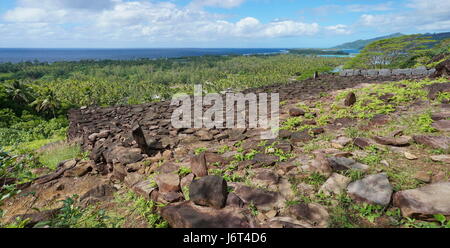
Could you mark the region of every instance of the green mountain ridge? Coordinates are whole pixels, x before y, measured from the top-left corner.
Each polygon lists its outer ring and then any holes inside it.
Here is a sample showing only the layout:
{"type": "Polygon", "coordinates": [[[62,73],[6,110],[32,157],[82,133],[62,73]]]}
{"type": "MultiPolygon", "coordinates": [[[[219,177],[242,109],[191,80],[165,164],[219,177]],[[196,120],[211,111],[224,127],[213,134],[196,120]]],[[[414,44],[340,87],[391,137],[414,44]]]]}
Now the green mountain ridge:
{"type": "Polygon", "coordinates": [[[395,33],[385,36],[378,37],[371,39],[363,40],[361,39],[356,41],[350,42],[345,43],[331,48],[332,49],[355,49],[360,50],[364,48],[367,45],[372,42],[379,40],[397,37],[405,35],[401,33],[395,33]]]}
{"type": "MultiPolygon", "coordinates": [[[[345,43],[331,48],[329,49],[351,49],[362,50],[364,47],[372,42],[384,39],[399,37],[405,35],[401,33],[395,33],[385,36],[378,37],[371,39],[363,40],[361,39],[356,41],[350,42],[345,43]]],[[[431,39],[436,41],[437,42],[441,41],[445,39],[450,38],[450,32],[445,32],[441,33],[426,33],[421,36],[424,37],[431,37],[431,39]]]]}

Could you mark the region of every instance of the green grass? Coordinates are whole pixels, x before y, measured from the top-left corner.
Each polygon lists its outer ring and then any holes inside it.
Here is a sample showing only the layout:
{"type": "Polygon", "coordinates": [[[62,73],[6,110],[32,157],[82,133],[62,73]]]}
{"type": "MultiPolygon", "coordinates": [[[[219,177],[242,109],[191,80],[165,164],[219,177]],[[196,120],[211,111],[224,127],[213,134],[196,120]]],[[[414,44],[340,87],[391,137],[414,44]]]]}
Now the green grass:
{"type": "Polygon", "coordinates": [[[75,158],[80,157],[82,153],[81,149],[79,145],[63,143],[54,147],[52,147],[47,150],[46,150],[39,155],[39,160],[42,164],[51,169],[56,169],[57,164],[62,161],[75,158]]]}

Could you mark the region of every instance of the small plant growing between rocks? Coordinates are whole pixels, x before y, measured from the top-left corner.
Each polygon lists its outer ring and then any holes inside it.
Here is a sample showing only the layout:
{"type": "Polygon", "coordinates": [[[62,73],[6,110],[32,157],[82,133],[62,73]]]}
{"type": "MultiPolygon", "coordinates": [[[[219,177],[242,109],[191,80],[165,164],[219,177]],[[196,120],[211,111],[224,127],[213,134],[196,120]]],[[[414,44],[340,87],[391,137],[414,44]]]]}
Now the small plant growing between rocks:
{"type": "Polygon", "coordinates": [[[183,177],[191,173],[192,172],[190,168],[183,166],[182,165],[179,169],[178,174],[180,177],[183,177]]]}
{"type": "Polygon", "coordinates": [[[196,148],[194,151],[194,154],[197,155],[199,155],[204,152],[207,151],[207,148],[203,147],[198,147],[200,148],[196,148]]]}
{"type": "Polygon", "coordinates": [[[355,204],[353,207],[353,209],[357,211],[360,217],[367,219],[370,223],[374,223],[375,220],[381,216],[382,216],[383,212],[383,207],[378,205],[374,205],[365,203],[361,204],[355,204]]]}

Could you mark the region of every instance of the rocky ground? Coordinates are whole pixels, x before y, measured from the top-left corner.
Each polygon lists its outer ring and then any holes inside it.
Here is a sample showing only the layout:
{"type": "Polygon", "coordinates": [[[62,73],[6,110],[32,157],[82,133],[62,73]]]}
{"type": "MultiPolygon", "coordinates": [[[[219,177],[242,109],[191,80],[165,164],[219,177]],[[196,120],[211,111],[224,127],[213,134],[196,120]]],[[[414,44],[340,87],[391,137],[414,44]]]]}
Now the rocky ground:
{"type": "Polygon", "coordinates": [[[89,158],[62,161],[54,172],[43,169],[34,173],[42,175],[28,185],[21,185],[21,193],[5,201],[2,207],[4,223],[28,219],[25,226],[56,226],[54,220],[69,220],[88,210],[89,227],[95,227],[101,218],[110,227],[271,227],[421,227],[449,225],[445,217],[450,217],[450,83],[447,78],[433,79],[394,76],[373,78],[324,75],[316,79],[247,90],[243,92],[279,92],[282,101],[280,105],[282,129],[277,140],[260,140],[258,129],[176,129],[171,127],[170,120],[174,107],[169,106],[169,102],[106,108],[84,108],[70,111],[69,141],[80,143],[85,150],[90,152],[89,158]]]}

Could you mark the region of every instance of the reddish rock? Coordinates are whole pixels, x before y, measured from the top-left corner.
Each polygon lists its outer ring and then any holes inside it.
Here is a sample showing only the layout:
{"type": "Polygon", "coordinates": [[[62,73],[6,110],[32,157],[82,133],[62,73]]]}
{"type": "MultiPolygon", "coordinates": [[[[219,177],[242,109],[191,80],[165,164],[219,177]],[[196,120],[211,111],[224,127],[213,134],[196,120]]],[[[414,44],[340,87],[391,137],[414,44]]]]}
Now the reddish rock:
{"type": "Polygon", "coordinates": [[[296,204],[289,207],[288,210],[289,214],[299,220],[308,222],[311,225],[315,227],[324,228],[328,227],[329,223],[330,217],[327,210],[323,206],[314,203],[306,204],[300,203],[302,204],[296,204]]]}
{"type": "Polygon", "coordinates": [[[396,137],[390,137],[374,136],[373,139],[378,143],[384,145],[400,146],[404,146],[408,145],[413,141],[412,137],[408,136],[396,137]]]}
{"type": "Polygon", "coordinates": [[[289,115],[292,117],[296,117],[305,115],[305,111],[301,109],[297,108],[290,108],[289,111],[289,115]]]}
{"type": "Polygon", "coordinates": [[[324,154],[317,154],[316,159],[312,161],[310,168],[310,171],[318,173],[326,177],[328,177],[331,175],[332,171],[331,163],[329,161],[324,154]]]}
{"type": "Polygon", "coordinates": [[[227,195],[227,185],[226,181],[222,178],[218,176],[207,176],[200,179],[193,181],[190,186],[189,191],[190,200],[194,202],[195,204],[203,206],[208,206],[219,209],[224,207],[226,201],[227,195]]]}
{"type": "Polygon", "coordinates": [[[92,171],[95,166],[95,163],[92,161],[82,161],[78,163],[77,164],[75,167],[64,172],[64,176],[67,177],[81,177],[92,171]]]}
{"type": "Polygon", "coordinates": [[[439,131],[446,132],[450,131],[450,120],[441,120],[434,122],[431,126],[439,131]]]}
{"type": "Polygon", "coordinates": [[[436,214],[442,214],[446,216],[450,216],[450,182],[443,182],[429,185],[416,189],[401,191],[394,194],[393,200],[394,206],[399,207],[404,217],[423,219],[432,218],[436,214]]]}
{"type": "Polygon", "coordinates": [[[246,216],[241,213],[240,209],[232,207],[228,207],[221,209],[217,209],[199,206],[196,205],[191,202],[184,202],[182,203],[172,204],[162,208],[160,212],[162,217],[168,222],[170,227],[175,228],[249,228],[250,224],[246,216]]]}
{"type": "Polygon", "coordinates": [[[364,149],[369,146],[372,145],[372,141],[371,143],[370,139],[364,138],[360,138],[358,137],[353,140],[354,145],[355,145],[360,148],[363,149],[364,149]]]}
{"type": "Polygon", "coordinates": [[[162,174],[155,176],[155,180],[158,186],[160,192],[175,192],[180,190],[180,180],[178,175],[176,174],[168,173],[170,174],[162,174]]]}
{"type": "Polygon", "coordinates": [[[256,154],[252,160],[253,164],[254,164],[254,168],[264,167],[276,165],[274,164],[280,159],[276,156],[267,154],[259,153],[257,154],[256,154]]]}
{"type": "Polygon", "coordinates": [[[450,146],[450,137],[438,136],[432,136],[420,135],[418,136],[414,136],[413,138],[416,143],[425,145],[431,147],[435,149],[439,149],[448,150],[450,146]]]}
{"type": "Polygon", "coordinates": [[[169,173],[176,173],[180,169],[180,165],[170,162],[165,162],[159,167],[155,170],[156,172],[164,174],[169,173]]]}
{"type": "Polygon", "coordinates": [[[200,155],[193,156],[191,159],[191,169],[193,173],[196,177],[200,177],[207,176],[208,174],[208,169],[206,161],[205,153],[201,153],[200,155]]]}
{"type": "Polygon", "coordinates": [[[253,204],[259,210],[269,211],[270,210],[280,208],[284,205],[284,200],[280,193],[276,192],[268,191],[258,188],[254,188],[240,184],[236,184],[234,188],[234,193],[246,204],[253,204]]]}
{"type": "Polygon", "coordinates": [[[291,141],[294,142],[306,142],[310,141],[314,139],[309,133],[309,132],[305,130],[306,131],[296,132],[292,133],[291,136],[291,141]]]}
{"type": "Polygon", "coordinates": [[[349,92],[351,93],[348,93],[345,99],[344,104],[346,106],[351,106],[355,104],[356,102],[356,96],[354,92],[349,92]]]}

